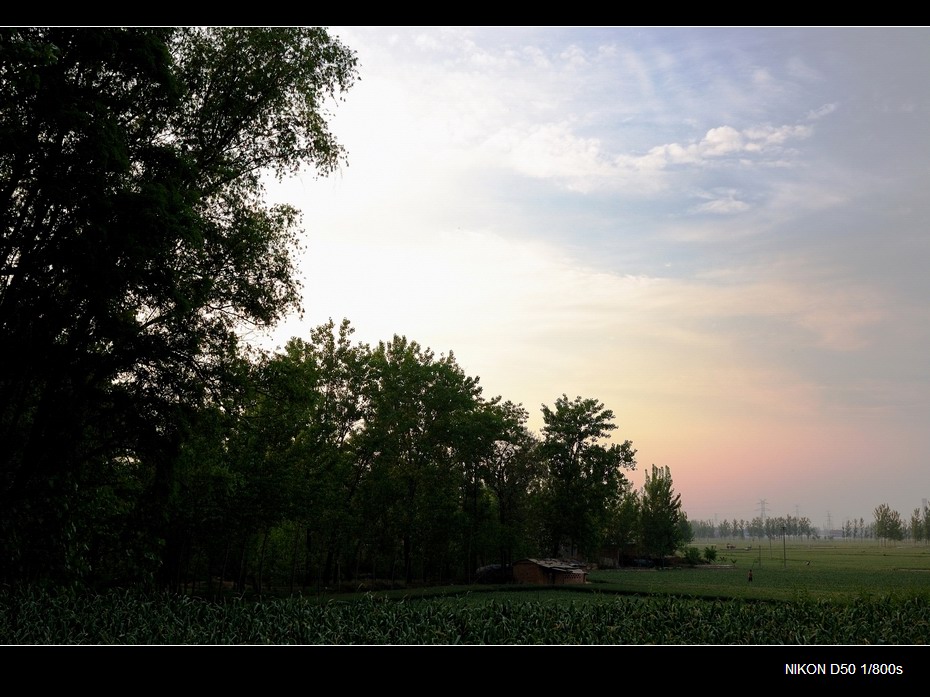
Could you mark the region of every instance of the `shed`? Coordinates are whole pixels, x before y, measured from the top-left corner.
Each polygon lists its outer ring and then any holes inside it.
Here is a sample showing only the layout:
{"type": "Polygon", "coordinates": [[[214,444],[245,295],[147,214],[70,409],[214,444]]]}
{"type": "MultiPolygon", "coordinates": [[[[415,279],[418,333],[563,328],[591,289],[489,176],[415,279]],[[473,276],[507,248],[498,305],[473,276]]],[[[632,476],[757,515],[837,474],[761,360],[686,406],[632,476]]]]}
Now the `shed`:
{"type": "Polygon", "coordinates": [[[586,582],[587,572],[585,568],[578,563],[554,559],[535,559],[529,558],[515,562],[512,567],[514,583],[528,584],[549,585],[582,584],[586,582]]]}

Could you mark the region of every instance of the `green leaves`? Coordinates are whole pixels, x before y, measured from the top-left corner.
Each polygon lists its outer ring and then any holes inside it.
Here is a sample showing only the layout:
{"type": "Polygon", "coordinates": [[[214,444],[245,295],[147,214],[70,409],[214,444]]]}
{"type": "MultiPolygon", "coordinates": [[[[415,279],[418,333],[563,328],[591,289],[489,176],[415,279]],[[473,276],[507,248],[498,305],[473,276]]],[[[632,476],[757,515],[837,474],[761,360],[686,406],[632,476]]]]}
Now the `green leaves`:
{"type": "MultiPolygon", "coordinates": [[[[0,30],[0,334],[6,360],[0,370],[0,528],[8,533],[0,541],[0,576],[11,578],[25,571],[20,556],[39,549],[30,574],[70,566],[64,558],[80,547],[67,530],[76,522],[61,514],[61,530],[33,526],[26,505],[65,500],[46,491],[55,478],[72,478],[78,496],[93,499],[94,469],[111,468],[128,458],[155,467],[150,503],[163,514],[173,487],[178,446],[190,414],[232,389],[239,350],[238,331],[247,325],[268,326],[299,303],[293,260],[301,221],[292,207],[266,205],[260,176],[267,170],[281,174],[307,168],[325,175],[344,161],[346,153],[327,128],[327,102],[351,86],[356,76],[356,55],[321,28],[25,28],[0,30]]],[[[84,520],[76,528],[93,530],[84,520]]]]}
{"type": "Polygon", "coordinates": [[[544,645],[894,645],[925,644],[930,608],[925,598],[887,598],[842,604],[799,600],[793,603],[703,600],[674,597],[638,597],[574,592],[528,593],[459,595],[454,597],[399,600],[370,595],[325,602],[299,597],[253,601],[234,597],[215,603],[198,598],[116,590],[100,594],[49,593],[35,588],[0,591],[0,634],[10,644],[211,645],[544,645]]]}
{"type": "Polygon", "coordinates": [[[682,510],[680,494],[675,493],[669,468],[652,465],[651,472],[646,473],[640,501],[640,514],[641,540],[646,553],[656,557],[663,557],[674,552],[686,541],[682,521],[686,519],[682,510]]]}
{"type": "Polygon", "coordinates": [[[539,449],[548,467],[548,475],[543,492],[548,552],[558,557],[561,545],[577,546],[583,553],[592,556],[597,554],[612,512],[628,491],[628,483],[621,470],[635,468],[635,452],[630,441],[608,446],[602,443],[617,426],[613,423],[613,412],[595,399],[577,397],[570,401],[564,393],[556,402],[553,410],[543,404],[543,441],[539,449]]]}

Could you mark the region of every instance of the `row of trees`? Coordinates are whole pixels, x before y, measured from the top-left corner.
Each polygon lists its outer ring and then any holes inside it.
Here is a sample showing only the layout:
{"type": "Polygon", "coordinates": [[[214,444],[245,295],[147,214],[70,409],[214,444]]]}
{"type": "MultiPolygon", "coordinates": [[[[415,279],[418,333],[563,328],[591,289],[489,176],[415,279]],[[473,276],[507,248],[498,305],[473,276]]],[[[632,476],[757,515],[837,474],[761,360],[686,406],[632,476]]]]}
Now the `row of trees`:
{"type": "Polygon", "coordinates": [[[453,354],[439,356],[402,336],[373,347],[352,341],[353,328],[346,319],[338,327],[331,321],[313,330],[307,340],[293,338],[282,352],[239,357],[236,384],[189,413],[170,468],[170,488],[157,508],[150,503],[160,464],[143,451],[98,461],[94,476],[63,496],[74,526],[60,558],[46,547],[27,550],[18,559],[29,578],[66,566],[72,576],[95,582],[159,581],[175,589],[190,581],[206,584],[225,579],[260,590],[269,583],[294,589],[369,579],[400,581],[469,581],[479,567],[527,556],[572,556],[598,561],[603,555],[664,557],[692,538],[668,468],[652,467],[641,490],[635,491],[625,473],[637,466],[631,441],[608,445],[614,414],[595,399],[559,397],[553,406],[542,405],[544,427],[538,436],[527,429],[528,412],[518,403],[484,398],[478,379],[464,375],[453,354]]]}
{"type": "MultiPolygon", "coordinates": [[[[852,540],[874,539],[881,541],[901,541],[907,539],[915,542],[930,541],[930,508],[915,508],[908,519],[904,519],[898,511],[892,509],[886,502],[876,507],[873,520],[867,523],[864,518],[845,520],[842,529],[842,538],[852,540]]],[[[813,527],[807,517],[796,518],[789,516],[767,518],[757,517],[750,521],[740,520],[723,520],[719,524],[706,520],[692,521],[692,529],[697,538],[755,539],[773,539],[781,536],[783,531],[788,537],[797,538],[821,537],[820,531],[813,527]]]]}
{"type": "Polygon", "coordinates": [[[308,340],[292,339],[283,352],[262,358],[253,367],[253,388],[206,413],[211,428],[199,428],[181,451],[184,475],[178,482],[171,564],[177,582],[186,578],[233,577],[260,586],[267,577],[288,585],[329,584],[365,578],[417,581],[469,581],[478,568],[495,562],[505,566],[521,556],[571,556],[596,561],[607,546],[633,554],[666,555],[686,541],[681,504],[668,470],[654,467],[641,491],[635,491],[624,472],[636,468],[635,452],[630,441],[608,445],[614,414],[595,399],[559,397],[553,406],[542,405],[543,429],[538,436],[527,429],[528,412],[517,403],[484,397],[478,379],[465,375],[451,353],[439,356],[402,336],[373,347],[351,341],[352,327],[345,319],[337,328],[332,321],[314,330],[308,340]]]}
{"type": "MultiPolygon", "coordinates": [[[[908,519],[904,519],[899,512],[893,509],[886,503],[882,503],[874,509],[874,521],[868,529],[869,535],[883,542],[892,541],[900,541],[908,539],[915,543],[923,541],[930,542],[930,507],[915,508],[908,519]]],[[[850,532],[855,536],[856,528],[847,521],[844,527],[844,535],[850,532]]],[[[860,531],[862,528],[862,522],[860,518],[860,531]]]]}
{"type": "Polygon", "coordinates": [[[758,516],[749,521],[733,519],[720,521],[719,525],[709,520],[693,521],[692,526],[696,537],[702,538],[753,539],[769,539],[780,538],[783,533],[791,538],[810,538],[818,534],[807,517],[798,517],[787,515],[783,516],[765,518],[758,516]]]}

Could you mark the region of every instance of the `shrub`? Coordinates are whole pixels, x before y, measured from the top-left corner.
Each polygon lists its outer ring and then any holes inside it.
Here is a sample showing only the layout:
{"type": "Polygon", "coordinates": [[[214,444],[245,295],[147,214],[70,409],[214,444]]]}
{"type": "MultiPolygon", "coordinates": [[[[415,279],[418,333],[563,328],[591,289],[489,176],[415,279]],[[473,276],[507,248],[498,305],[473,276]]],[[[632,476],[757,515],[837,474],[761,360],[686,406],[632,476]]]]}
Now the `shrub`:
{"type": "Polygon", "coordinates": [[[684,549],[683,555],[685,560],[690,566],[694,566],[701,562],[701,553],[699,549],[690,545],[684,549]]]}
{"type": "Polygon", "coordinates": [[[715,561],[717,557],[717,552],[716,548],[708,546],[704,548],[703,553],[704,558],[709,564],[715,561]]]}

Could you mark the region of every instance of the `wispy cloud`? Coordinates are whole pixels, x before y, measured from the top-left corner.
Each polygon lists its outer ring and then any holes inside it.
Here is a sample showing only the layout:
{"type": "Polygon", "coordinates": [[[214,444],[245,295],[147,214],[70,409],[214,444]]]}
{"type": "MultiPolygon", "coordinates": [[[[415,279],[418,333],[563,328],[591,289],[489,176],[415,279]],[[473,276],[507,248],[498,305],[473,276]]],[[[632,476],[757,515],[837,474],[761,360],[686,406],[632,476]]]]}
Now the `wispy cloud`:
{"type": "Polygon", "coordinates": [[[834,112],[839,106],[835,103],[829,103],[822,106],[809,112],[807,116],[807,120],[818,120],[834,112]]]}

